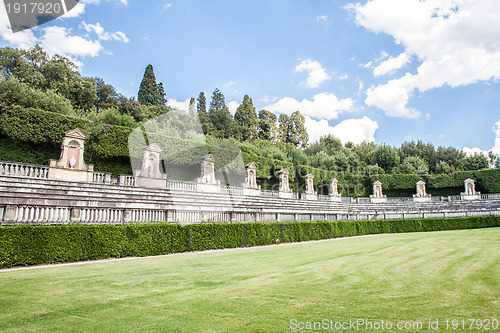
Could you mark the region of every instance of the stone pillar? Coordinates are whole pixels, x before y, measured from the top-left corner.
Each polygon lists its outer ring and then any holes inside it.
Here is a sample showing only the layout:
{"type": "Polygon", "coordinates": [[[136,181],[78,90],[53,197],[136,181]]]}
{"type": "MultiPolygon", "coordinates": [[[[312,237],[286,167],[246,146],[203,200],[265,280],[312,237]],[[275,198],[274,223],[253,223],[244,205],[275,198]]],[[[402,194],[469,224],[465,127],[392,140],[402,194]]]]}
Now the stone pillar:
{"type": "Polygon", "coordinates": [[[143,161],[141,170],[138,171],[135,176],[135,185],[140,187],[153,188],[166,188],[167,180],[165,174],[161,172],[160,167],[160,156],[161,150],[157,144],[151,144],[143,148],[143,161]]]}
{"type": "Polygon", "coordinates": [[[255,163],[251,162],[245,166],[245,182],[243,185],[243,195],[260,196],[261,194],[261,186],[257,184],[257,180],[256,175],[257,167],[255,163]]]}
{"type": "Polygon", "coordinates": [[[16,205],[7,205],[4,210],[3,222],[12,223],[16,221],[17,217],[17,213],[18,209],[16,205]]]}
{"type": "Polygon", "coordinates": [[[306,182],[306,186],[305,199],[308,200],[317,200],[317,195],[314,189],[314,181],[313,183],[314,176],[313,174],[309,174],[305,176],[306,182]]]}
{"type": "Polygon", "coordinates": [[[481,195],[480,192],[476,192],[475,187],[475,182],[474,180],[469,178],[464,181],[465,192],[461,193],[462,199],[465,200],[477,200],[481,199],[481,195]]]}
{"type": "Polygon", "coordinates": [[[293,190],[290,188],[289,183],[289,172],[287,169],[283,169],[279,171],[279,188],[278,197],[281,198],[293,199],[293,190]]]}
{"type": "Polygon", "coordinates": [[[61,154],[59,160],[49,160],[49,167],[48,178],[52,180],[57,180],[77,182],[93,182],[93,165],[86,165],[84,162],[84,142],[87,137],[80,129],[73,129],[64,133],[61,149],[61,154]]]}
{"type": "Polygon", "coordinates": [[[416,194],[413,195],[414,201],[415,202],[431,202],[431,195],[426,193],[426,183],[422,180],[420,180],[420,181],[416,183],[416,194]]]}
{"type": "Polygon", "coordinates": [[[382,193],[382,183],[379,181],[377,181],[373,183],[373,193],[370,197],[370,201],[373,203],[378,203],[387,202],[387,196],[382,193]]]}
{"type": "Polygon", "coordinates": [[[201,176],[197,180],[197,191],[202,192],[208,192],[221,193],[220,181],[215,179],[215,159],[211,153],[201,158],[201,176]]]}
{"type": "Polygon", "coordinates": [[[76,207],[72,208],[71,207],[70,216],[70,222],[72,223],[76,223],[80,222],[81,210],[80,208],[76,207]]]}
{"type": "Polygon", "coordinates": [[[332,178],[330,182],[330,197],[331,201],[337,202],[341,202],[341,194],[338,193],[338,181],[336,178],[332,178]]]}

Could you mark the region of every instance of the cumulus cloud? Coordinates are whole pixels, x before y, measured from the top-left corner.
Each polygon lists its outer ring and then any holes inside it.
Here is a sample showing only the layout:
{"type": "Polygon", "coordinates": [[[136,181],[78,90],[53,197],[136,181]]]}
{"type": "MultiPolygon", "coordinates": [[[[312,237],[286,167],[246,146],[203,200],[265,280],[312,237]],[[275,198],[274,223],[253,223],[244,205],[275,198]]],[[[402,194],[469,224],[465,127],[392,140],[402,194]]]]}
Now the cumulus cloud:
{"type": "Polygon", "coordinates": [[[290,114],[298,109],[302,114],[311,116],[317,118],[333,119],[337,118],[340,113],[349,111],[353,108],[354,102],[351,98],[341,99],[337,98],[333,93],[322,93],[314,96],[312,100],[303,99],[302,102],[290,97],[286,97],[273,104],[269,105],[263,108],[273,112],[290,114]]]}
{"type": "Polygon", "coordinates": [[[181,110],[187,112],[189,109],[190,99],[186,99],[185,101],[177,101],[177,100],[172,98],[168,98],[167,102],[167,106],[181,110]]]}
{"type": "Polygon", "coordinates": [[[331,134],[340,139],[342,143],[351,142],[358,144],[364,141],[371,142],[375,141],[374,136],[375,132],[378,128],[377,122],[372,120],[368,117],[365,116],[360,119],[347,119],[334,126],[330,126],[327,120],[323,119],[318,121],[314,120],[307,116],[305,118],[305,125],[310,137],[310,142],[315,142],[322,136],[331,134]]]}
{"type": "Polygon", "coordinates": [[[81,2],[79,2],[70,10],[63,15],[58,18],[59,19],[71,18],[78,17],[84,14],[85,12],[85,3],[81,2]]]}
{"type": "Polygon", "coordinates": [[[100,42],[90,40],[77,36],[71,35],[71,30],[63,27],[52,26],[44,29],[44,33],[40,40],[40,45],[50,54],[62,54],[72,56],[79,56],[84,57],[88,56],[93,57],[97,56],[103,48],[100,42]]]}
{"type": "Polygon", "coordinates": [[[496,136],[494,145],[492,149],[491,149],[493,153],[499,155],[500,157],[500,118],[499,121],[494,125],[493,130],[496,136]]]}
{"type": "Polygon", "coordinates": [[[320,23],[327,24],[329,24],[329,20],[327,15],[319,15],[316,17],[316,21],[320,23]]]}
{"type": "Polygon", "coordinates": [[[130,42],[128,38],[123,32],[119,31],[118,31],[114,33],[110,33],[104,30],[104,29],[100,24],[98,21],[96,24],[88,24],[84,21],[82,21],[82,25],[84,29],[88,32],[92,32],[96,33],[99,39],[102,40],[115,40],[122,41],[126,43],[130,42]]]}
{"type": "Polygon", "coordinates": [[[235,113],[240,104],[239,103],[235,101],[232,101],[227,104],[227,105],[230,113],[234,116],[235,113]]]}
{"type": "Polygon", "coordinates": [[[390,58],[384,61],[379,65],[375,67],[373,73],[375,77],[387,74],[392,72],[404,66],[410,60],[406,53],[401,53],[400,55],[395,58],[391,56],[390,58]]]}
{"type": "MultiPolygon", "coordinates": [[[[406,106],[411,93],[416,89],[422,92],[447,85],[454,87],[500,78],[500,44],[498,38],[500,31],[498,20],[500,9],[495,0],[472,1],[468,0],[371,0],[364,4],[357,4],[349,6],[355,14],[357,24],[377,33],[385,33],[394,37],[396,43],[403,46],[408,57],[415,55],[421,62],[415,74],[407,73],[400,78],[378,86],[368,89],[367,104],[377,106],[391,116],[414,117],[420,114],[406,106]],[[388,103],[389,98],[395,101],[396,105],[388,103]]],[[[384,73],[385,69],[404,63],[405,57],[401,55],[377,70],[377,74],[384,73]]]]}
{"type": "Polygon", "coordinates": [[[472,148],[465,147],[461,149],[467,156],[471,156],[479,154],[483,154],[483,155],[487,156],[487,152],[480,149],[481,148],[476,147],[472,148]]]}
{"type": "Polygon", "coordinates": [[[324,81],[331,79],[331,76],[326,73],[326,71],[318,61],[314,61],[310,59],[307,59],[302,61],[299,65],[296,66],[295,71],[297,72],[301,72],[305,71],[309,73],[305,83],[306,86],[312,88],[316,88],[320,86],[324,81]]]}

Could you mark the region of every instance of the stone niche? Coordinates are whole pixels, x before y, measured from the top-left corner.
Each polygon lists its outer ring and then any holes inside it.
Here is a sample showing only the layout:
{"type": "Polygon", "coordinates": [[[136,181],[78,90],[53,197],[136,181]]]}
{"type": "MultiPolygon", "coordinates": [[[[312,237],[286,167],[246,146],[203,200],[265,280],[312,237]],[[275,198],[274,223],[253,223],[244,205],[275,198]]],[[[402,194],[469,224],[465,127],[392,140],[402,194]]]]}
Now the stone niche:
{"type": "Polygon", "coordinates": [[[464,181],[464,184],[465,192],[462,192],[461,195],[463,200],[480,200],[481,198],[481,193],[476,191],[475,188],[475,182],[474,180],[469,178],[464,181]]]}
{"type": "Polygon", "coordinates": [[[63,139],[61,147],[61,152],[59,160],[49,160],[49,167],[48,178],[52,180],[58,180],[76,182],[93,182],[93,165],[86,165],[84,162],[84,142],[87,137],[80,129],[73,129],[64,133],[63,139]]]}
{"type": "Polygon", "coordinates": [[[201,176],[196,179],[197,185],[197,192],[204,192],[221,193],[220,181],[215,178],[215,159],[211,153],[201,158],[201,176]]]}
{"type": "Polygon", "coordinates": [[[373,193],[374,194],[370,195],[370,201],[373,203],[382,203],[387,202],[387,196],[383,194],[382,189],[382,183],[379,181],[377,181],[373,183],[373,193]]]}
{"type": "Polygon", "coordinates": [[[306,181],[306,185],[305,200],[317,200],[317,194],[314,189],[314,181],[313,183],[314,176],[313,174],[309,174],[305,176],[306,181]]]}
{"type": "Polygon", "coordinates": [[[293,190],[290,188],[289,183],[289,173],[288,169],[283,169],[279,171],[279,186],[278,197],[281,198],[293,199],[293,190]]]}
{"type": "Polygon", "coordinates": [[[338,193],[338,180],[335,178],[334,178],[330,180],[330,200],[334,202],[341,202],[341,194],[338,193]]]}
{"type": "Polygon", "coordinates": [[[416,183],[416,194],[413,195],[413,198],[414,202],[420,202],[418,203],[425,202],[431,202],[431,195],[426,193],[426,183],[422,180],[420,180],[420,181],[416,183]]]}
{"type": "Polygon", "coordinates": [[[258,196],[262,195],[261,194],[261,186],[257,184],[257,180],[256,175],[257,167],[255,163],[251,162],[245,166],[245,183],[241,185],[243,185],[243,195],[258,196]]]}
{"type": "Polygon", "coordinates": [[[163,151],[155,144],[151,144],[143,148],[143,157],[142,168],[135,175],[135,182],[136,186],[148,188],[166,188],[167,184],[167,179],[166,175],[160,169],[160,153],[163,151]]]}

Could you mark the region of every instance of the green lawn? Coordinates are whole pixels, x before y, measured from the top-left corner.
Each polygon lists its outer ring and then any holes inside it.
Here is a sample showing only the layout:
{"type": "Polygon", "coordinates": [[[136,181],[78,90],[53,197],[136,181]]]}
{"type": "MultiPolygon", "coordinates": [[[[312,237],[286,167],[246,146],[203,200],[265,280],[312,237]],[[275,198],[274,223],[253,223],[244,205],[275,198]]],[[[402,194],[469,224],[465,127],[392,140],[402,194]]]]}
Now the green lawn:
{"type": "Polygon", "coordinates": [[[445,319],[500,319],[500,228],[401,234],[391,234],[254,248],[179,254],[166,256],[87,263],[67,266],[55,266],[13,271],[0,271],[0,331],[97,332],[157,331],[162,332],[285,332],[302,322],[319,322],[325,319],[342,324],[349,320],[369,320],[375,325],[380,322],[396,324],[404,321],[423,322],[424,331],[428,331],[428,322],[439,320],[440,329],[446,329],[445,319]]]}

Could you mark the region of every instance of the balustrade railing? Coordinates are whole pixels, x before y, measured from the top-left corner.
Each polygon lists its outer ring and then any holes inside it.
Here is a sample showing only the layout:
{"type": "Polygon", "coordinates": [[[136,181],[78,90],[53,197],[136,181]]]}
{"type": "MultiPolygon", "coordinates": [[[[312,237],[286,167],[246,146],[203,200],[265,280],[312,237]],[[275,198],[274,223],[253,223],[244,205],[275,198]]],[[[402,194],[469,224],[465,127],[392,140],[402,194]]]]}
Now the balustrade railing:
{"type": "Polygon", "coordinates": [[[182,181],[174,180],[167,180],[167,188],[171,190],[175,190],[192,191],[196,191],[197,187],[197,183],[195,182],[182,181]]]}
{"type": "Polygon", "coordinates": [[[134,176],[126,175],[118,175],[117,183],[121,186],[135,186],[135,178],[134,176]]]}
{"type": "Polygon", "coordinates": [[[111,182],[111,173],[98,172],[94,172],[93,175],[93,182],[95,183],[106,184],[110,184],[111,182]]]}
{"type": "Polygon", "coordinates": [[[481,194],[481,199],[500,199],[500,194],[498,193],[494,194],[481,194]]]}
{"type": "Polygon", "coordinates": [[[279,193],[277,191],[267,190],[261,190],[261,195],[264,197],[269,197],[278,198],[279,193]]]}
{"type": "Polygon", "coordinates": [[[23,177],[28,178],[33,178],[48,179],[48,173],[49,167],[46,166],[34,165],[22,163],[0,162],[0,175],[9,176],[23,177]]]}
{"type": "Polygon", "coordinates": [[[243,188],[241,187],[221,186],[221,193],[225,194],[234,195],[243,195],[243,188]]]}

